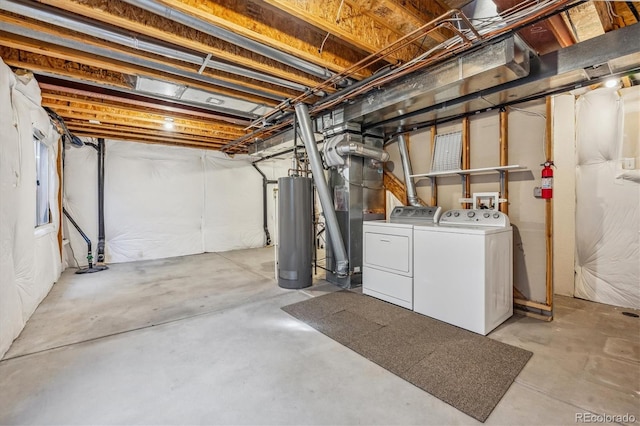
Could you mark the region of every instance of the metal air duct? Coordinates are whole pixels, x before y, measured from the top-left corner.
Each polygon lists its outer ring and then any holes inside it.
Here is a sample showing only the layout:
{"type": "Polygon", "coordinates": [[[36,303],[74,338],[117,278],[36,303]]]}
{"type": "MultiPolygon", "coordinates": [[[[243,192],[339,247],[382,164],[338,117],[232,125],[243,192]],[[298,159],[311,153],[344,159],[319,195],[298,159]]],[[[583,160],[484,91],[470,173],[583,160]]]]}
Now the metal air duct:
{"type": "Polygon", "coordinates": [[[397,138],[397,141],[400,153],[403,170],[406,189],[408,203],[412,206],[419,207],[423,205],[418,198],[414,181],[412,177],[413,173],[411,165],[408,151],[404,134],[400,133],[397,138]]]}
{"type": "Polygon", "coordinates": [[[385,162],[389,160],[389,155],[386,151],[372,147],[366,146],[364,144],[355,142],[342,142],[336,146],[336,150],[338,154],[343,155],[355,155],[376,160],[376,161],[385,162]]]}
{"type": "Polygon", "coordinates": [[[339,276],[347,276],[349,269],[349,260],[341,234],[330,191],[326,180],[324,176],[324,171],[317,147],[307,106],[301,102],[295,105],[296,116],[301,130],[302,137],[306,149],[318,194],[325,218],[327,231],[329,233],[336,259],[336,274],[339,276]]]}

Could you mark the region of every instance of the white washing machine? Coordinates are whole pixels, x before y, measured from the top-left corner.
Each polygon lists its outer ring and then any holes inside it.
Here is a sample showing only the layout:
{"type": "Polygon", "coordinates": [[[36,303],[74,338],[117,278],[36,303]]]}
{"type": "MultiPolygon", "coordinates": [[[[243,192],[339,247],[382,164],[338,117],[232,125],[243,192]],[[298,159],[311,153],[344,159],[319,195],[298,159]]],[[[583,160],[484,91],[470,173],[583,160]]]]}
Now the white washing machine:
{"type": "Polygon", "coordinates": [[[437,227],[414,226],[414,311],[485,336],[513,314],[513,269],[512,230],[508,217],[501,212],[490,210],[457,210],[444,212],[437,227]]]}
{"type": "Polygon", "coordinates": [[[441,210],[439,207],[418,207],[400,206],[393,209],[389,221],[364,221],[363,226],[363,278],[362,283],[363,293],[409,309],[413,309],[413,287],[414,265],[413,246],[414,238],[413,233],[414,225],[433,226],[437,223],[441,210]]]}

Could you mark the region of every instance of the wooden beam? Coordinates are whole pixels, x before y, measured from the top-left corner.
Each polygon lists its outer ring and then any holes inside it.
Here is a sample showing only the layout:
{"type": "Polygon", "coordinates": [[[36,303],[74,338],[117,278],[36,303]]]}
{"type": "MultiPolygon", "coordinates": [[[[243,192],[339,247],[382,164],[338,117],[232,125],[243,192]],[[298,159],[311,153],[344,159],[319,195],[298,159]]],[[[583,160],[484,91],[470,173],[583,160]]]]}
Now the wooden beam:
{"type": "Polygon", "coordinates": [[[79,81],[84,81],[118,88],[133,89],[127,75],[115,70],[105,70],[95,67],[80,64],[62,59],[29,52],[0,45],[0,56],[7,65],[17,68],[21,68],[29,70],[33,72],[40,72],[49,73],[79,81]]]}
{"type": "Polygon", "coordinates": [[[575,44],[577,40],[575,35],[571,29],[563,20],[559,15],[554,15],[548,19],[550,29],[558,41],[561,47],[567,47],[575,44]]]}
{"type": "MultiPolygon", "coordinates": [[[[381,50],[398,39],[403,33],[397,30],[391,30],[388,23],[383,25],[376,15],[370,14],[362,7],[354,7],[354,2],[339,0],[325,0],[321,2],[289,0],[263,0],[267,3],[333,36],[370,54],[381,50]]],[[[418,50],[415,46],[403,49],[391,55],[396,61],[406,62],[417,55],[418,50]]]]}
{"type": "MultiPolygon", "coordinates": [[[[430,177],[431,185],[431,206],[437,206],[438,200],[438,196],[437,177],[430,177]]],[[[430,145],[432,163],[435,153],[435,145],[437,134],[437,126],[433,125],[431,128],[430,138],[430,145]]]]}
{"type": "MultiPolygon", "coordinates": [[[[140,120],[126,116],[114,114],[100,114],[79,110],[73,107],[67,108],[61,108],[44,104],[43,105],[53,109],[56,113],[66,120],[75,120],[77,124],[88,123],[89,125],[91,120],[100,122],[100,124],[110,124],[140,129],[144,131],[155,130],[163,130],[167,120],[156,120],[152,122],[148,120],[140,120]]],[[[213,127],[208,129],[204,128],[195,128],[173,120],[174,127],[173,132],[203,138],[215,138],[221,140],[232,141],[241,136],[238,136],[219,131],[213,127]]]]}
{"type": "Polygon", "coordinates": [[[118,0],[100,1],[74,0],[40,0],[41,3],[45,3],[70,12],[169,43],[179,45],[203,54],[203,59],[208,53],[212,54],[214,59],[218,59],[264,73],[312,87],[318,84],[320,80],[292,67],[280,63],[274,60],[175,22],[165,17],[156,15],[118,0]]]}
{"type": "MultiPolygon", "coordinates": [[[[398,178],[391,172],[385,168],[383,176],[383,185],[387,191],[391,192],[395,197],[406,205],[407,205],[406,187],[402,181],[398,178]]],[[[426,206],[426,203],[422,199],[418,198],[419,202],[426,206]]]]}
{"type": "MultiPolygon", "coordinates": [[[[545,199],[545,231],[546,253],[546,303],[549,307],[553,307],[553,199],[545,199]]],[[[546,96],[546,132],[545,145],[546,161],[553,162],[553,127],[552,116],[553,112],[552,105],[552,97],[546,96]]]]}
{"type": "Polygon", "coordinates": [[[213,112],[206,112],[202,110],[187,108],[178,104],[172,105],[167,105],[168,101],[146,101],[139,99],[134,99],[123,94],[122,96],[111,95],[95,91],[84,90],[68,87],[44,83],[40,80],[39,85],[44,96],[49,95],[52,97],[67,96],[71,99],[78,100],[98,100],[115,107],[138,109],[149,112],[154,110],[161,114],[169,113],[187,117],[194,121],[201,121],[218,124],[232,128],[235,126],[240,129],[246,128],[250,121],[246,119],[240,119],[213,112]]]}
{"type": "MultiPolygon", "coordinates": [[[[445,13],[449,9],[438,2],[430,1],[423,1],[409,2],[398,0],[377,0],[364,2],[353,0],[346,0],[346,3],[350,5],[355,11],[375,21],[380,25],[389,29],[399,36],[405,35],[421,27],[428,22],[445,13]]],[[[448,39],[453,34],[447,34],[442,30],[438,30],[430,33],[418,44],[419,50],[426,50],[448,39]]]]}
{"type": "MultiPolygon", "coordinates": [[[[61,28],[52,26],[29,18],[19,17],[0,11],[0,21],[26,28],[41,35],[40,41],[47,43],[51,37],[62,37],[67,40],[75,42],[89,50],[97,48],[106,50],[115,55],[125,55],[136,59],[141,58],[154,64],[158,69],[162,66],[169,67],[178,71],[183,71],[198,74],[199,65],[184,62],[172,59],[159,55],[148,53],[138,49],[127,47],[61,28]]],[[[259,90],[266,93],[283,98],[294,97],[300,94],[300,92],[265,82],[261,82],[239,75],[210,69],[206,69],[200,74],[223,82],[240,86],[250,90],[259,90]]],[[[211,84],[212,86],[238,94],[243,92],[211,84]]],[[[21,37],[14,35],[10,35],[7,37],[21,37]]],[[[53,43],[46,46],[56,46],[53,43]]],[[[51,52],[56,51],[50,48],[51,52]]]]}
{"type": "Polygon", "coordinates": [[[173,145],[193,147],[214,149],[218,150],[224,144],[218,144],[202,142],[192,142],[180,141],[173,138],[153,136],[142,136],[126,134],[112,131],[104,131],[92,129],[80,129],[73,132],[80,137],[100,137],[114,139],[114,138],[126,141],[131,141],[149,143],[160,143],[169,145],[173,145]]]}
{"type": "Polygon", "coordinates": [[[215,138],[199,137],[178,132],[163,130],[154,130],[144,129],[127,126],[108,124],[93,124],[84,122],[79,124],[77,121],[70,121],[65,123],[68,129],[74,131],[109,132],[117,132],[122,135],[127,136],[152,137],[156,137],[169,138],[176,141],[185,142],[205,142],[218,145],[227,143],[227,140],[219,139],[215,138]]]}
{"type": "Polygon", "coordinates": [[[607,9],[605,2],[595,1],[579,4],[567,11],[563,16],[567,18],[569,25],[575,29],[577,39],[581,42],[603,34],[613,29],[613,23],[607,9]]]}
{"type": "Polygon", "coordinates": [[[552,311],[552,307],[545,304],[530,301],[525,299],[515,298],[514,299],[514,304],[533,308],[545,311],[552,311]]]}
{"type": "MultiPolygon", "coordinates": [[[[341,41],[330,37],[320,50],[326,33],[303,23],[291,16],[270,7],[265,7],[263,2],[227,0],[157,0],[164,5],[193,16],[211,24],[231,31],[242,36],[267,45],[333,71],[339,72],[362,59],[365,55],[347,47],[341,41]]],[[[311,2],[321,7],[325,2],[311,2]]]]}
{"type": "MultiPolygon", "coordinates": [[[[58,59],[75,63],[74,68],[81,68],[87,65],[102,70],[108,70],[134,76],[145,76],[153,79],[162,80],[203,90],[213,93],[217,93],[265,105],[274,106],[278,103],[273,100],[211,84],[201,82],[170,73],[157,71],[152,69],[83,52],[7,33],[0,31],[0,38],[4,38],[2,42],[4,46],[58,59]]],[[[58,69],[40,67],[40,71],[58,74],[58,69]]]]}
{"type": "MultiPolygon", "coordinates": [[[[462,119],[462,170],[470,169],[470,142],[469,119],[467,116],[462,119]]],[[[463,175],[462,179],[464,183],[463,188],[463,198],[471,198],[471,193],[470,185],[471,175],[463,175]]],[[[462,203],[462,209],[470,209],[472,205],[469,203],[462,203]]]]}
{"type": "Polygon", "coordinates": [[[214,131],[220,135],[226,134],[233,138],[236,138],[244,135],[245,131],[240,127],[229,126],[201,119],[195,119],[186,114],[178,114],[139,108],[122,107],[118,105],[104,103],[100,100],[80,99],[64,95],[57,95],[46,92],[42,93],[43,103],[52,108],[60,108],[69,109],[74,108],[74,111],[81,111],[94,113],[115,114],[125,117],[140,119],[145,118],[152,120],[150,122],[162,124],[166,117],[173,118],[176,123],[193,130],[201,130],[205,132],[210,132],[214,131]]]}
{"type": "MultiPolygon", "coordinates": [[[[504,166],[508,165],[508,113],[506,109],[501,110],[499,114],[500,128],[500,166],[504,166]]],[[[508,188],[508,171],[504,171],[504,192],[500,194],[500,197],[507,199],[507,202],[499,203],[499,210],[507,215],[508,215],[509,207],[508,199],[509,195],[508,188]]]]}

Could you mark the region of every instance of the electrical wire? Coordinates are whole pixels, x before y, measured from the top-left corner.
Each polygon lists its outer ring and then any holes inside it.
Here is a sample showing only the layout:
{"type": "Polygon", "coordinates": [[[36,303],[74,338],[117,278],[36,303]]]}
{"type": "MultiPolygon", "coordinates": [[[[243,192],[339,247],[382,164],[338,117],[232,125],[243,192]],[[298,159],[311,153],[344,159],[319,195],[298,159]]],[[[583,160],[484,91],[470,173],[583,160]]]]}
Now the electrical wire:
{"type": "MultiPolygon", "coordinates": [[[[337,25],[340,21],[340,15],[344,4],[344,0],[342,0],[339,6],[336,17],[335,21],[337,25]]],[[[319,54],[322,54],[325,44],[328,39],[330,35],[330,32],[327,32],[326,36],[324,38],[318,51],[319,54]]]]}

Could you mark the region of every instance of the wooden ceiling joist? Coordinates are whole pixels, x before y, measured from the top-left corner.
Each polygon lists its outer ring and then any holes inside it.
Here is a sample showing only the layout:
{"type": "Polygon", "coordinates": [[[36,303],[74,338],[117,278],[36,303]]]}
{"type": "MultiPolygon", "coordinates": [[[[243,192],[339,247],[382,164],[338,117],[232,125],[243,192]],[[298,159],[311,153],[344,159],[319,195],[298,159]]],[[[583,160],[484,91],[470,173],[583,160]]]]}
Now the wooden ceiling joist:
{"type": "Polygon", "coordinates": [[[84,130],[78,130],[74,131],[74,135],[81,137],[101,138],[110,139],[115,139],[152,144],[157,144],[177,146],[193,148],[219,150],[221,145],[202,142],[180,142],[172,138],[154,137],[140,137],[136,135],[123,135],[118,132],[104,131],[97,131],[89,129],[84,130]]]}
{"type": "Polygon", "coordinates": [[[119,132],[122,136],[133,135],[141,137],[159,137],[175,139],[176,141],[199,142],[205,142],[213,145],[226,143],[228,141],[214,138],[198,137],[181,133],[177,131],[157,130],[144,130],[139,128],[107,124],[93,124],[79,123],[72,120],[65,123],[67,128],[72,131],[115,132],[119,132]]]}
{"type": "Polygon", "coordinates": [[[39,82],[42,92],[55,96],[67,96],[71,99],[76,100],[97,100],[114,106],[118,106],[135,110],[139,108],[147,112],[155,110],[160,114],[171,114],[186,115],[193,120],[204,120],[209,123],[233,126],[244,128],[248,125],[249,120],[237,118],[198,109],[190,109],[178,104],[168,106],[167,101],[145,100],[138,99],[140,96],[129,96],[122,94],[118,96],[101,92],[86,90],[46,83],[39,82]]]}
{"type": "Polygon", "coordinates": [[[79,81],[84,81],[96,84],[107,85],[117,88],[131,89],[132,85],[128,76],[117,71],[100,69],[100,68],[87,65],[83,65],[67,60],[25,51],[7,46],[4,40],[0,46],[0,56],[7,65],[32,71],[56,75],[79,81]]]}
{"type": "MultiPolygon", "coordinates": [[[[365,2],[361,2],[356,0],[347,0],[347,3],[353,8],[360,11],[371,19],[388,28],[400,36],[405,35],[419,28],[430,21],[445,13],[448,9],[437,2],[431,1],[420,1],[419,4],[413,5],[412,2],[396,0],[373,0],[365,2]]],[[[430,48],[435,44],[445,41],[449,36],[440,32],[431,32],[422,43],[424,49],[430,48]]]]}
{"type": "Polygon", "coordinates": [[[245,133],[242,126],[231,126],[226,123],[192,116],[187,113],[169,113],[151,108],[146,108],[111,102],[107,102],[99,99],[88,99],[44,91],[43,90],[42,95],[43,100],[52,105],[70,107],[87,108],[86,106],[96,107],[93,111],[111,112],[116,111],[128,111],[128,115],[139,117],[148,116],[153,113],[159,117],[169,117],[174,119],[182,119],[193,128],[210,128],[213,126],[220,131],[238,137],[245,133]]]}
{"type": "MultiPolygon", "coordinates": [[[[91,120],[96,120],[102,123],[109,123],[123,125],[145,129],[162,129],[166,121],[164,118],[152,118],[135,116],[118,113],[109,113],[88,109],[90,110],[69,106],[63,106],[43,100],[43,105],[53,109],[64,119],[72,119],[81,120],[87,123],[91,120]]],[[[208,128],[200,127],[196,127],[183,120],[172,120],[177,131],[184,133],[190,133],[202,137],[216,137],[227,141],[236,139],[238,135],[222,132],[213,127],[208,128]]]]}
{"type": "Polygon", "coordinates": [[[40,0],[40,2],[92,19],[168,43],[179,45],[201,53],[204,57],[208,54],[212,54],[214,58],[308,86],[313,87],[318,84],[320,80],[292,67],[280,63],[274,60],[234,45],[204,33],[175,22],[167,18],[153,14],[118,0],[85,1],[81,0],[40,0]]]}
{"type": "MultiPolygon", "coordinates": [[[[399,29],[391,29],[388,24],[381,23],[379,19],[371,19],[375,14],[369,14],[367,8],[354,7],[355,3],[341,0],[325,0],[321,2],[289,0],[265,0],[265,2],[287,13],[296,17],[321,30],[334,36],[346,43],[356,46],[369,54],[377,52],[389,45],[405,34],[399,29]]],[[[405,62],[416,56],[418,51],[417,47],[412,46],[395,52],[391,56],[397,61],[405,62]]]]}
{"type": "MultiPolygon", "coordinates": [[[[46,43],[46,48],[52,52],[48,55],[56,55],[57,51],[64,52],[74,51],[80,54],[88,54],[95,58],[102,58],[116,62],[112,57],[123,56],[137,60],[141,59],[150,65],[144,68],[160,69],[167,68],[194,74],[194,76],[201,75],[226,83],[245,88],[249,90],[258,91],[284,99],[298,95],[300,92],[273,85],[268,83],[260,82],[241,76],[208,69],[198,74],[198,65],[183,62],[144,52],[140,50],[126,47],[46,24],[33,20],[16,17],[0,11],[0,21],[22,27],[41,35],[39,43],[46,43]],[[78,51],[46,42],[60,36],[69,41],[82,46],[87,50],[78,51]],[[112,56],[107,57],[97,55],[93,53],[96,49],[107,52],[112,56]]],[[[254,97],[256,102],[272,102],[274,101],[211,83],[194,80],[194,83],[205,84],[212,90],[223,94],[240,98],[247,97],[254,97]]],[[[31,40],[14,34],[6,37],[27,40],[31,40]]],[[[123,61],[117,61],[118,64],[127,64],[123,61]]],[[[142,66],[133,65],[137,70],[142,66]]],[[[185,79],[181,75],[176,78],[185,79]]],[[[133,70],[130,74],[137,74],[133,70]]]]}
{"type": "MultiPolygon", "coordinates": [[[[215,93],[219,93],[248,101],[275,107],[275,101],[249,95],[242,95],[237,92],[194,81],[189,79],[127,63],[99,57],[91,54],[49,44],[26,38],[11,35],[2,42],[7,47],[28,52],[46,57],[37,59],[35,66],[26,64],[25,68],[37,71],[45,71],[50,74],[81,79],[86,76],[86,73],[76,73],[75,70],[82,70],[87,66],[100,71],[105,70],[116,73],[121,72],[130,76],[144,76],[150,78],[169,82],[215,93]],[[49,57],[61,61],[51,61],[46,58],[49,57]],[[62,65],[62,69],[58,70],[55,65],[62,65]],[[69,60],[72,64],[64,62],[69,60]],[[43,63],[49,65],[43,67],[43,63]]],[[[88,79],[94,83],[105,84],[105,81],[99,77],[88,79]]],[[[118,87],[132,88],[132,84],[118,85],[118,87]]],[[[0,37],[7,37],[7,34],[0,31],[0,37]]],[[[15,66],[22,66],[18,65],[9,64],[15,66]]]]}
{"type": "MultiPolygon", "coordinates": [[[[198,18],[213,25],[229,30],[237,34],[269,46],[325,68],[337,72],[349,67],[366,56],[365,52],[360,52],[331,37],[323,44],[326,33],[308,26],[288,14],[270,7],[265,7],[264,3],[255,1],[217,0],[157,0],[168,7],[198,18]]],[[[325,2],[316,2],[320,6],[325,2]]],[[[360,77],[364,77],[368,74],[363,73],[360,77]]]]}

